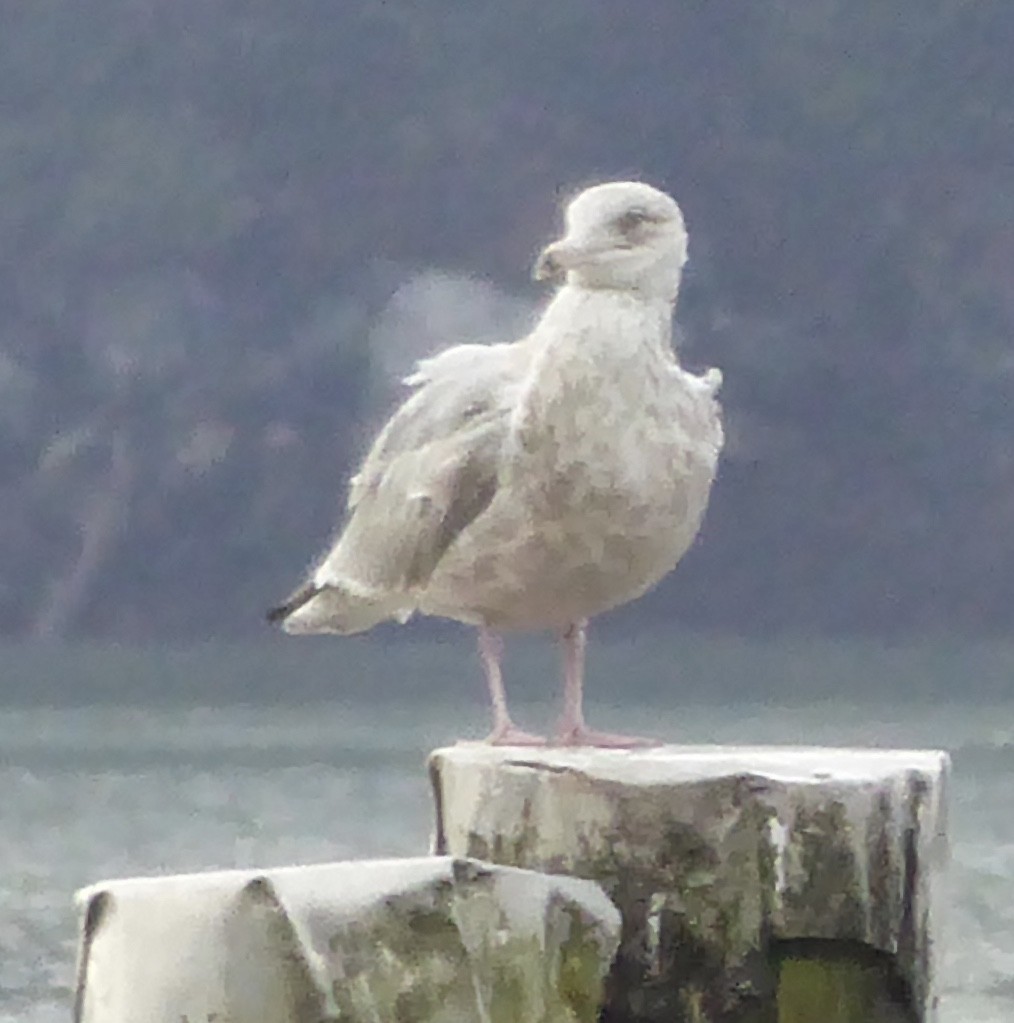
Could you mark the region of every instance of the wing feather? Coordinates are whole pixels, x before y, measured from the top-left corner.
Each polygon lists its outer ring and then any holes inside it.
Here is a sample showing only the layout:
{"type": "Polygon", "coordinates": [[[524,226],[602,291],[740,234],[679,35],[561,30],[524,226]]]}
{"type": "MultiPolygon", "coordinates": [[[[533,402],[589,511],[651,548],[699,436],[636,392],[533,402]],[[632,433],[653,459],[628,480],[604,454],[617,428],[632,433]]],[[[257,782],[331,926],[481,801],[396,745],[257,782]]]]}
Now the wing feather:
{"type": "Polygon", "coordinates": [[[342,534],[313,577],[316,585],[353,585],[381,595],[424,586],[442,556],[464,529],[489,506],[496,493],[512,408],[528,363],[528,347],[521,342],[509,345],[468,345],[452,348],[421,363],[408,382],[416,388],[381,431],[349,488],[349,516],[342,534]]]}

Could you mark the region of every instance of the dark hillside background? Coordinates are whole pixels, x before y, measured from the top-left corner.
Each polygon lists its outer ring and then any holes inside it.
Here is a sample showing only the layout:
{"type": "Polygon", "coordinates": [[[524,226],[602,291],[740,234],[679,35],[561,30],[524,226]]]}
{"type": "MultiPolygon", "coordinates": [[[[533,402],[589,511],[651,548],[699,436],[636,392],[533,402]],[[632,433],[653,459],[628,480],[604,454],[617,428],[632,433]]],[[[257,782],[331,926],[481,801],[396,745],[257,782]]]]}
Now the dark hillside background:
{"type": "Polygon", "coordinates": [[[767,3],[451,0],[36,0],[4,6],[0,62],[0,629],[11,636],[98,636],[127,641],[255,635],[263,608],[288,589],[333,528],[349,470],[395,394],[392,379],[416,357],[445,342],[510,336],[541,299],[526,275],[534,252],[553,235],[560,197],[591,180],[636,175],[673,191],[687,212],[692,260],[678,315],[685,362],[724,368],[730,442],[705,530],[694,552],[654,596],[621,613],[629,620],[751,632],[1002,633],[1014,624],[1014,8],[1000,0],[775,0],[767,3]]]}

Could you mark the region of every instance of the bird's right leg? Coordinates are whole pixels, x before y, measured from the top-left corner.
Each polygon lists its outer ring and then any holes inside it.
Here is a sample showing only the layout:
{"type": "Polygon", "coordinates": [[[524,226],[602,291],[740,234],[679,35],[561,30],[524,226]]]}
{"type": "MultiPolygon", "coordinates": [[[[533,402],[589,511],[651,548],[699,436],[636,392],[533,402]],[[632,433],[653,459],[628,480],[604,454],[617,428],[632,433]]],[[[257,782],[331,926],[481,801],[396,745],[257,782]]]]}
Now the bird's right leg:
{"type": "Polygon", "coordinates": [[[543,746],[547,743],[545,738],[522,730],[513,723],[508,711],[501,669],[501,660],[503,652],[503,641],[500,635],[484,626],[479,631],[478,643],[480,656],[486,673],[493,713],[493,728],[485,741],[491,745],[543,746]]]}

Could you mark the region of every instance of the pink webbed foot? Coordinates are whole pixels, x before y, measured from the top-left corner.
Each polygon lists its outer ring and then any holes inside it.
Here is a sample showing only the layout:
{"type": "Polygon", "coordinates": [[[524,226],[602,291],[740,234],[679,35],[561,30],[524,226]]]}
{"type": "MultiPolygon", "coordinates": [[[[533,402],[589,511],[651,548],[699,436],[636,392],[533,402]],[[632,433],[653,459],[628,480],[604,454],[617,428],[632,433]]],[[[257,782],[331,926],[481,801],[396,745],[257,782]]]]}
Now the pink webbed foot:
{"type": "Polygon", "coordinates": [[[569,747],[588,747],[612,749],[641,749],[657,747],[663,744],[660,740],[647,737],[633,736],[596,730],[583,725],[559,731],[551,739],[549,745],[569,747]]]}
{"type": "Polygon", "coordinates": [[[547,739],[543,736],[527,732],[508,721],[503,725],[496,726],[483,741],[488,745],[504,746],[543,747],[547,745],[547,739]]]}

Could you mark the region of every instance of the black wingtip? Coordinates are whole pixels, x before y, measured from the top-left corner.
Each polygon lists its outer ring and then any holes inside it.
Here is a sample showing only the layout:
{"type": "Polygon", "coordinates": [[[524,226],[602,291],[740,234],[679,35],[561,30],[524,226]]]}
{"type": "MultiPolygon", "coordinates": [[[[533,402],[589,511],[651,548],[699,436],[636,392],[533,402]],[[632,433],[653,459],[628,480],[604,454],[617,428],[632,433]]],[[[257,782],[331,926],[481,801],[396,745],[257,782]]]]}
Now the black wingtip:
{"type": "Polygon", "coordinates": [[[274,624],[282,622],[290,615],[304,605],[321,591],[321,588],[309,583],[299,589],[284,603],[267,611],[265,615],[267,622],[274,624]]]}

